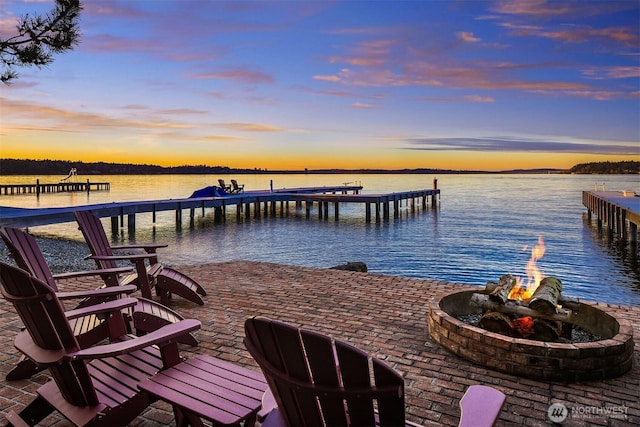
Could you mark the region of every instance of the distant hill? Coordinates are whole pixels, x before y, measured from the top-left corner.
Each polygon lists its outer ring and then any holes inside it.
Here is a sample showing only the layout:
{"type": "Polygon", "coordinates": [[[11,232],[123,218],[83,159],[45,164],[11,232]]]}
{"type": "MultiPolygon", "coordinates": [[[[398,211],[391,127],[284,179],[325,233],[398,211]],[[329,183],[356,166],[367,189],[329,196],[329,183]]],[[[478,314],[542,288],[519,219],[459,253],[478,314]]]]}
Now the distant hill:
{"type": "Polygon", "coordinates": [[[640,161],[622,161],[620,162],[606,162],[586,163],[578,164],[572,167],[567,173],[578,174],[636,174],[640,173],[640,161]]]}
{"type": "Polygon", "coordinates": [[[258,172],[250,170],[234,169],[224,166],[208,166],[204,165],[188,166],[164,167],[155,165],[137,164],[110,163],[100,162],[88,163],[77,161],[43,160],[13,159],[0,159],[0,175],[67,175],[72,168],[76,168],[80,175],[104,175],[137,174],[151,175],[156,174],[220,174],[258,172]]]}

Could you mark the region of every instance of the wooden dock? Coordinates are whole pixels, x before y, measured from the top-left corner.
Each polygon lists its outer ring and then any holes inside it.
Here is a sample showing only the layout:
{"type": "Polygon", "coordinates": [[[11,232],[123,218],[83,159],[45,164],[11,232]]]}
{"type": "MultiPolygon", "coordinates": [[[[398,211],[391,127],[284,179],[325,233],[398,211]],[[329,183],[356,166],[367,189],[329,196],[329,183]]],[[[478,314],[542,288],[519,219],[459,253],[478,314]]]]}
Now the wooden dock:
{"type": "Polygon", "coordinates": [[[106,182],[96,182],[92,183],[88,180],[85,182],[73,182],[63,181],[56,183],[40,183],[39,178],[36,183],[30,184],[0,184],[0,195],[36,194],[38,196],[42,193],[76,192],[105,191],[110,191],[110,183],[106,182]]]}
{"type": "Polygon", "coordinates": [[[638,241],[638,228],[640,225],[640,196],[631,191],[583,191],[582,199],[584,205],[588,210],[588,218],[591,219],[593,213],[595,214],[599,228],[606,224],[610,232],[615,233],[623,239],[634,243],[638,241]]]}
{"type": "Polygon", "coordinates": [[[339,204],[361,204],[365,206],[365,220],[370,223],[374,217],[376,222],[389,220],[393,206],[393,216],[398,218],[403,200],[413,212],[420,207],[425,209],[429,202],[435,207],[437,197],[440,193],[440,189],[420,190],[378,194],[360,194],[361,186],[337,186],[333,187],[322,187],[251,191],[219,197],[191,198],[109,203],[56,208],[31,209],[0,207],[0,226],[25,227],[36,226],[75,221],[72,213],[77,210],[89,210],[100,217],[110,217],[112,232],[116,233],[126,225],[130,233],[135,230],[136,214],[151,213],[152,222],[156,223],[156,213],[162,211],[175,211],[176,227],[182,227],[183,211],[188,210],[190,226],[194,225],[196,211],[201,210],[203,217],[207,208],[214,208],[214,218],[221,222],[226,221],[227,210],[234,207],[237,219],[266,216],[286,215],[292,204],[298,212],[310,218],[315,207],[319,219],[328,220],[331,204],[335,221],[339,219],[339,204]]]}

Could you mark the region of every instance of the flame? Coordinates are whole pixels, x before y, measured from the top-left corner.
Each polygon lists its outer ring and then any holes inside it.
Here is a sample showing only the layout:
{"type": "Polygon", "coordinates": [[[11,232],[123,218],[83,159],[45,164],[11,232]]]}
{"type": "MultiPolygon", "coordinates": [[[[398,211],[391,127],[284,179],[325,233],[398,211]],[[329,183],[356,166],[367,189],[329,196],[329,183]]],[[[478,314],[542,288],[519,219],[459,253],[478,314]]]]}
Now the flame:
{"type": "Polygon", "coordinates": [[[524,337],[526,337],[535,333],[534,326],[534,322],[533,318],[529,316],[519,318],[512,320],[512,326],[514,330],[524,337]]]}
{"type": "Polygon", "coordinates": [[[509,293],[509,299],[523,300],[528,301],[536,290],[544,276],[543,272],[537,267],[537,261],[544,256],[545,250],[544,242],[541,236],[538,237],[538,243],[531,249],[531,256],[526,265],[525,270],[527,274],[527,279],[526,284],[523,278],[518,277],[516,286],[509,293]]]}

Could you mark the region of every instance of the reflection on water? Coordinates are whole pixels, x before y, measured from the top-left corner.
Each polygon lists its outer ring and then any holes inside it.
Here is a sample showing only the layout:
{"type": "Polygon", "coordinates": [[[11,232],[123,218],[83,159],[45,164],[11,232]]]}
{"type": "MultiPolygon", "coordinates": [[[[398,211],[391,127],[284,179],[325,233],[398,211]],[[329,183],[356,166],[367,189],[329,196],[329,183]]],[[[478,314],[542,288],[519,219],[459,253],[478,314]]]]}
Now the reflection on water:
{"type": "MultiPolygon", "coordinates": [[[[175,212],[159,212],[154,225],[149,214],[136,215],[136,233],[132,237],[125,228],[114,240],[124,243],[131,241],[169,243],[169,248],[160,250],[165,264],[175,265],[236,260],[255,260],[307,266],[327,267],[353,261],[365,262],[371,272],[448,281],[483,286],[507,273],[523,276],[530,253],[521,249],[536,243],[539,236],[543,237],[547,250],[538,265],[545,275],[562,279],[565,294],[592,300],[630,305],[640,305],[640,278],[637,246],[632,249],[585,219],[587,210],[581,204],[582,191],[593,189],[594,177],[571,175],[443,175],[438,177],[438,185],[442,192],[437,209],[430,207],[413,212],[405,205],[398,217],[382,223],[365,223],[363,205],[340,205],[340,220],[335,222],[331,208],[328,220],[319,220],[315,208],[308,219],[291,206],[288,214],[246,219],[244,213],[237,220],[235,208],[228,208],[225,224],[215,222],[212,210],[196,210],[193,225],[189,223],[189,211],[183,212],[182,228],[176,229],[175,212]]],[[[181,198],[222,178],[228,180],[235,176],[122,176],[96,177],[91,180],[111,182],[111,191],[71,196],[57,195],[50,197],[0,197],[0,204],[27,207],[36,203],[42,207],[143,199],[181,198]]],[[[274,180],[274,188],[339,184],[345,182],[362,181],[366,193],[374,193],[426,189],[432,187],[433,175],[248,175],[240,179],[247,189],[268,189],[270,180],[274,180]]],[[[598,182],[607,181],[607,190],[628,189],[640,191],[637,176],[598,176],[598,182]]],[[[32,228],[33,232],[83,239],[74,223],[32,228]]],[[[103,222],[110,229],[109,219],[103,222]]]]}
{"type": "Polygon", "coordinates": [[[635,279],[631,281],[631,286],[634,291],[640,293],[640,252],[638,249],[638,245],[628,240],[624,240],[607,228],[606,224],[599,228],[597,222],[593,217],[590,221],[586,212],[583,216],[584,225],[590,236],[603,253],[615,260],[618,265],[620,265],[625,275],[635,279]]]}

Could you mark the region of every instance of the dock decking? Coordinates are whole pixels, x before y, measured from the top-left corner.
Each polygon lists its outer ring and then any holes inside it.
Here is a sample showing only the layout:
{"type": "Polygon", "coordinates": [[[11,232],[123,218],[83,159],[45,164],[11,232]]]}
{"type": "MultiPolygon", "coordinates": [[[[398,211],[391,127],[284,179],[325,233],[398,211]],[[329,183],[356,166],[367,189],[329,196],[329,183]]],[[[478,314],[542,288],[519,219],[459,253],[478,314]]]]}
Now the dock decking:
{"type": "Polygon", "coordinates": [[[130,232],[135,230],[135,215],[142,213],[152,213],[152,222],[156,223],[156,213],[162,211],[176,211],[176,226],[182,226],[183,210],[189,210],[190,225],[194,223],[196,209],[201,209],[204,216],[206,208],[213,208],[217,220],[225,222],[227,208],[235,206],[237,219],[246,218],[276,215],[279,207],[281,215],[290,209],[290,202],[295,205],[296,210],[304,210],[306,217],[310,218],[313,207],[317,206],[318,218],[327,220],[329,216],[329,205],[333,204],[334,219],[339,220],[339,205],[346,203],[365,204],[365,220],[369,222],[373,219],[372,210],[375,214],[375,221],[389,220],[393,205],[395,218],[399,215],[402,201],[406,201],[412,211],[419,207],[426,208],[429,197],[435,206],[437,196],[441,193],[439,189],[406,191],[402,192],[378,194],[360,194],[362,186],[338,186],[334,187],[321,187],[251,191],[219,197],[190,198],[127,202],[118,202],[58,208],[28,209],[0,207],[0,226],[27,227],[75,221],[72,213],[77,210],[90,210],[99,217],[111,217],[112,232],[117,232],[126,223],[130,232]]]}
{"type": "Polygon", "coordinates": [[[603,223],[607,225],[609,230],[619,235],[622,239],[634,242],[638,242],[638,228],[640,225],[640,197],[633,192],[611,191],[583,191],[582,199],[584,205],[588,210],[588,216],[591,220],[591,215],[595,213],[598,223],[598,227],[602,227],[603,223]]]}
{"type": "Polygon", "coordinates": [[[92,183],[88,180],[85,182],[69,182],[63,181],[56,183],[41,183],[37,179],[35,184],[0,184],[0,195],[36,194],[38,196],[42,193],[73,192],[108,191],[110,190],[110,183],[106,182],[96,182],[92,183]]]}

